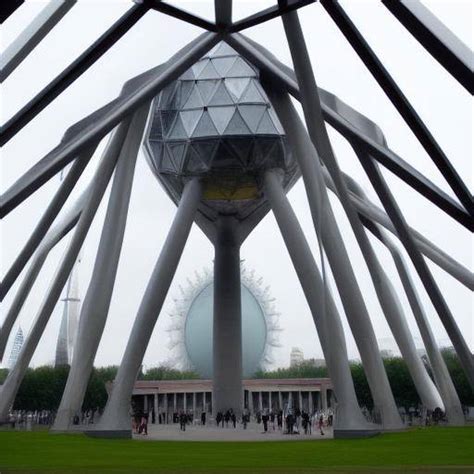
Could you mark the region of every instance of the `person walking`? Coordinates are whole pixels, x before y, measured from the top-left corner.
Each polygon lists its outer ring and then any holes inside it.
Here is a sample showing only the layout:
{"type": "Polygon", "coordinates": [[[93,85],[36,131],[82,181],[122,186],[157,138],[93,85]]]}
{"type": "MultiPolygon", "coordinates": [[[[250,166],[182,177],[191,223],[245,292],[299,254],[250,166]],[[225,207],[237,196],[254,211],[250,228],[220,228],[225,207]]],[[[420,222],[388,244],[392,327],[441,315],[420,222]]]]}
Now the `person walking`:
{"type": "Polygon", "coordinates": [[[320,430],[320,434],[324,436],[326,434],[323,431],[324,422],[323,417],[323,415],[321,414],[318,421],[318,429],[320,430]]]}
{"type": "Polygon", "coordinates": [[[206,422],[206,413],[204,410],[201,414],[201,425],[204,426],[205,426],[206,422]]]}
{"type": "Polygon", "coordinates": [[[268,431],[268,423],[269,417],[267,413],[265,412],[262,417],[262,420],[264,429],[264,433],[267,433],[268,431]]]}
{"type": "Polygon", "coordinates": [[[232,410],[230,417],[231,415],[231,419],[234,429],[236,428],[236,416],[234,412],[232,410]]]}

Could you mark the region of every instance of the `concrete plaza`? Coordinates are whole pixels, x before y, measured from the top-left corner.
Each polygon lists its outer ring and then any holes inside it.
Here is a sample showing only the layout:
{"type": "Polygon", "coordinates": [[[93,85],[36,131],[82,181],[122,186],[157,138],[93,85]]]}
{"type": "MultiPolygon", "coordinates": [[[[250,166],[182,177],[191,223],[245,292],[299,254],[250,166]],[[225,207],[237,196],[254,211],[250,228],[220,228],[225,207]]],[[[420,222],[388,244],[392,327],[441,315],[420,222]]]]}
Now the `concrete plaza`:
{"type": "Polygon", "coordinates": [[[197,424],[193,425],[186,425],[186,431],[180,431],[179,424],[156,425],[148,424],[148,435],[133,434],[133,438],[141,440],[182,441],[280,441],[317,440],[329,439],[333,439],[333,432],[332,427],[324,427],[325,436],[321,435],[317,429],[313,429],[311,434],[306,435],[303,430],[298,434],[289,435],[277,429],[273,430],[273,425],[269,423],[268,433],[264,432],[262,423],[258,424],[254,422],[247,424],[247,429],[244,430],[242,424],[238,423],[235,430],[230,422],[228,427],[218,427],[214,424],[203,427],[197,424]]]}

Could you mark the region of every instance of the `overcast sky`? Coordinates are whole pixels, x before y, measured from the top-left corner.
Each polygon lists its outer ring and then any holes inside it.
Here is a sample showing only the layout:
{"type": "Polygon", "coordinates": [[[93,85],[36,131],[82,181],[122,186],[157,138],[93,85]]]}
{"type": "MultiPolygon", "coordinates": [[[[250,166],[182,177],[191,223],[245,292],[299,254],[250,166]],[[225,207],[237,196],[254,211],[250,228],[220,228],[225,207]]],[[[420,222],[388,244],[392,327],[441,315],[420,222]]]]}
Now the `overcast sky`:
{"type": "MultiPolygon", "coordinates": [[[[117,96],[126,80],[160,63],[202,32],[198,29],[152,10],[101,59],[3,148],[1,163],[1,187],[3,192],[40,158],[57,145],[67,127],[117,96]]],[[[472,131],[473,127],[472,98],[409,34],[378,0],[365,1],[347,0],[341,3],[408,97],[472,192],[472,131]]],[[[314,3],[299,12],[318,85],[333,93],[380,125],[391,148],[451,196],[450,188],[389,101],[320,5],[314,3]]],[[[109,316],[96,359],[96,365],[116,364],[120,362],[135,315],[150,274],[175,213],[175,208],[152,174],[141,151],[138,160],[125,239],[109,316]]],[[[2,85],[2,124],[58,74],[120,16],[132,3],[124,0],[80,1],[2,85]]],[[[275,351],[275,366],[288,365],[291,347],[299,346],[307,357],[322,357],[322,352],[308,307],[271,212],[258,226],[244,244],[241,253],[246,265],[271,286],[282,328],[281,347],[275,351]]],[[[471,270],[473,266],[472,236],[468,231],[390,173],[383,171],[409,223],[471,270]]],[[[204,268],[212,268],[213,248],[197,226],[193,226],[186,248],[146,353],[144,363],[148,367],[164,362],[170,357],[167,345],[173,299],[180,296],[178,286],[204,268]]],[[[1,225],[1,274],[5,274],[60,183],[56,176],[5,218],[1,225]]],[[[370,277],[340,203],[330,197],[379,340],[392,337],[376,297],[370,277]]],[[[473,303],[470,291],[428,260],[429,265],[470,347],[474,348],[473,303]]],[[[444,1],[423,2],[472,49],[473,27],[473,3],[469,1],[444,1]]],[[[27,332],[68,242],[67,237],[51,253],[19,317],[23,330],[27,332]]],[[[272,52],[284,63],[292,65],[280,18],[244,32],[272,52]]],[[[84,296],[90,278],[108,195],[104,199],[83,247],[79,276],[80,294],[84,296]]],[[[341,168],[359,181],[374,202],[379,202],[347,142],[330,128],[330,136],[341,168]]],[[[45,2],[29,0],[2,27],[2,49],[6,47],[44,6],[45,2]]],[[[301,179],[288,195],[318,261],[317,243],[301,179]]],[[[53,361],[62,307],[59,302],[33,358],[34,366],[53,361]]],[[[393,263],[386,250],[370,236],[379,257],[398,292],[412,333],[420,337],[393,263]]],[[[413,268],[413,274],[437,339],[448,345],[444,329],[413,268]]],[[[200,16],[214,19],[213,1],[171,1],[200,16]]],[[[272,1],[234,1],[234,20],[271,5],[272,1]]],[[[68,202],[68,207],[89,181],[104,145],[104,140],[68,202]]],[[[344,323],[350,357],[359,357],[338,296],[336,300],[344,323]]],[[[2,303],[2,313],[6,314],[23,274],[2,303]]],[[[8,359],[12,337],[3,363],[8,359]]]]}

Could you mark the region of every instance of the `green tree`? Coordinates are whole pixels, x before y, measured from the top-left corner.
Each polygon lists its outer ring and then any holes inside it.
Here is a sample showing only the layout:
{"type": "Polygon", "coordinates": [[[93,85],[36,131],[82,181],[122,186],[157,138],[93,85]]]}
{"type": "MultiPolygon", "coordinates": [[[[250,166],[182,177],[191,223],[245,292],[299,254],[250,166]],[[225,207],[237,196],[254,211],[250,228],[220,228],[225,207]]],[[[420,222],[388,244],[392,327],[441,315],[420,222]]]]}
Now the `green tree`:
{"type": "Polygon", "coordinates": [[[271,371],[258,370],[251,378],[258,379],[268,379],[291,378],[319,378],[328,377],[328,372],[326,367],[317,367],[310,361],[305,361],[295,366],[287,368],[281,368],[271,371]]]}
{"type": "Polygon", "coordinates": [[[453,381],[455,387],[462,404],[468,406],[474,406],[474,393],[471,388],[464,371],[461,366],[459,359],[453,348],[443,348],[441,352],[453,381]]]}
{"type": "Polygon", "coordinates": [[[170,368],[166,366],[159,366],[148,369],[144,374],[141,370],[138,377],[139,380],[177,380],[196,379],[200,378],[199,374],[193,371],[183,371],[175,369],[170,368]]]}

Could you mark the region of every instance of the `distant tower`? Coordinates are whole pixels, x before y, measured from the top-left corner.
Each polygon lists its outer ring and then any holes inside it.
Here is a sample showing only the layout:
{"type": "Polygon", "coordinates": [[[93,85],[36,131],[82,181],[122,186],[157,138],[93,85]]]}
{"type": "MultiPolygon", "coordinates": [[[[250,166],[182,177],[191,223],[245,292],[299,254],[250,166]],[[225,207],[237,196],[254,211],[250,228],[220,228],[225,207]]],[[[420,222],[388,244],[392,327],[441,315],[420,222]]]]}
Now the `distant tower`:
{"type": "Polygon", "coordinates": [[[21,327],[18,327],[18,330],[14,339],[14,340],[11,352],[9,357],[8,364],[8,368],[11,369],[13,368],[17,360],[23,344],[24,340],[24,336],[21,327]]]}
{"type": "Polygon", "coordinates": [[[296,347],[293,347],[290,354],[290,367],[294,367],[300,365],[304,360],[304,355],[301,349],[296,347]]]}
{"type": "Polygon", "coordinates": [[[80,306],[80,301],[78,289],[78,268],[80,261],[80,255],[67,282],[65,296],[62,300],[64,303],[63,311],[56,348],[55,366],[68,365],[71,363],[77,329],[80,306]]]}

